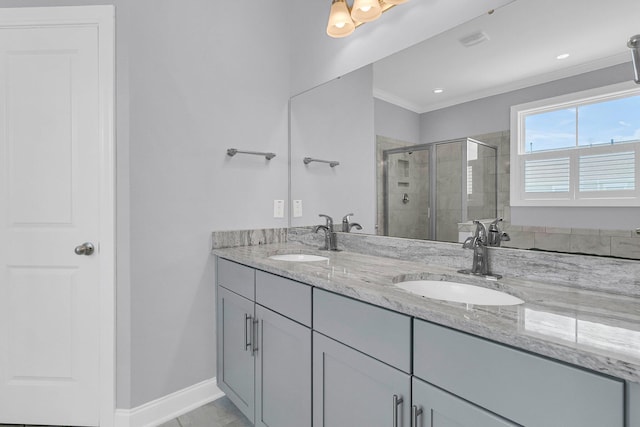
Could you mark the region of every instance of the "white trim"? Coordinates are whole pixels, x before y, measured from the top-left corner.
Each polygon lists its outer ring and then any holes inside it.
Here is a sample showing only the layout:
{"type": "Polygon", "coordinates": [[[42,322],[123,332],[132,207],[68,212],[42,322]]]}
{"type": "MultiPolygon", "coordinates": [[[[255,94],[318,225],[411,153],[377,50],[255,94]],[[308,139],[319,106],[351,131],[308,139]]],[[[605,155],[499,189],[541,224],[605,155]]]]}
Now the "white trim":
{"type": "Polygon", "coordinates": [[[115,142],[115,9],[113,5],[90,6],[3,8],[3,16],[0,22],[0,26],[5,27],[84,25],[96,26],[98,30],[98,44],[100,108],[99,130],[100,134],[100,228],[99,233],[100,275],[100,326],[99,419],[100,427],[110,427],[114,425],[116,373],[115,360],[115,334],[116,244],[115,239],[116,227],[115,212],[116,202],[115,187],[116,183],[115,142]]]}
{"type": "Polygon", "coordinates": [[[119,409],[115,411],[115,427],[153,427],[176,418],[201,406],[218,399],[225,395],[217,386],[216,377],[204,381],[129,410],[119,409]]]}

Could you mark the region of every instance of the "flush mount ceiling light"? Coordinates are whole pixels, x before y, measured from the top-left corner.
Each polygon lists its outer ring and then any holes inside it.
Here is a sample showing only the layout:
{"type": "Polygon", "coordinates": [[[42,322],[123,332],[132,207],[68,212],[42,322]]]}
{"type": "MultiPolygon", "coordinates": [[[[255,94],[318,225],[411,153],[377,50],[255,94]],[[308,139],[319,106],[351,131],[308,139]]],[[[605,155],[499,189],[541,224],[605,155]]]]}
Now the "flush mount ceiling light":
{"type": "Polygon", "coordinates": [[[439,94],[444,92],[444,89],[440,88],[435,88],[433,91],[434,94],[439,94]]]}
{"type": "Polygon", "coordinates": [[[567,53],[563,53],[565,54],[561,54],[556,57],[558,60],[562,60],[567,58],[571,55],[567,53]]]}
{"type": "Polygon", "coordinates": [[[346,0],[332,0],[329,19],[327,26],[327,34],[332,37],[337,38],[345,37],[349,35],[359,26],[366,22],[370,22],[380,17],[382,13],[399,4],[404,3],[409,0],[353,0],[353,5],[351,8],[346,0]]]}
{"type": "Polygon", "coordinates": [[[355,29],[355,25],[350,15],[350,12],[345,0],[333,0],[327,27],[327,34],[336,38],[345,37],[351,34],[355,29]]]}
{"type": "Polygon", "coordinates": [[[382,9],[379,0],[354,0],[353,6],[351,11],[351,15],[354,21],[361,22],[370,22],[380,17],[382,12],[382,9]]]}

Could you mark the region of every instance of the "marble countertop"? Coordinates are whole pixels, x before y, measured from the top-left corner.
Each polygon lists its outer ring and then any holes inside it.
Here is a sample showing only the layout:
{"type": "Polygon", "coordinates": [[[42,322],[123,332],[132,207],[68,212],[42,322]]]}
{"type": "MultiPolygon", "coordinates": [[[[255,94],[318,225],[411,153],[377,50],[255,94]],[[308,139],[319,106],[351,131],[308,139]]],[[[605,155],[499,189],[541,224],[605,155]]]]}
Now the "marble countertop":
{"type": "Polygon", "coordinates": [[[321,251],[299,243],[277,243],[263,245],[238,247],[212,250],[214,254],[220,257],[402,313],[511,346],[640,384],[640,298],[581,289],[550,283],[535,282],[512,278],[507,275],[497,282],[457,273],[454,269],[426,263],[407,261],[346,251],[335,252],[321,251]],[[436,280],[449,280],[501,290],[524,300],[524,304],[516,306],[473,306],[424,298],[397,288],[394,284],[400,281],[417,279],[436,280]],[[306,253],[328,257],[329,261],[309,262],[294,262],[271,260],[268,256],[288,253],[306,253]]]}

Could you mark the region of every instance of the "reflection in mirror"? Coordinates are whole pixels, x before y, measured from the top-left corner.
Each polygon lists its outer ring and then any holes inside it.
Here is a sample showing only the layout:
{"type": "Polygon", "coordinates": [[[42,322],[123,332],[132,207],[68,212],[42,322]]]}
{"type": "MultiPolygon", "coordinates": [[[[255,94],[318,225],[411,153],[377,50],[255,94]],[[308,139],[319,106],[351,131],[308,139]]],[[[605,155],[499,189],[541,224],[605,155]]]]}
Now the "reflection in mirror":
{"type": "Polygon", "coordinates": [[[379,136],[377,143],[377,151],[382,153],[382,160],[378,162],[378,174],[382,173],[378,199],[383,205],[378,218],[379,234],[388,236],[456,242],[460,240],[459,227],[473,218],[495,218],[497,211],[497,148],[469,138],[429,144],[407,145],[396,148],[383,148],[394,143],[379,136]]]}
{"type": "Polygon", "coordinates": [[[630,52],[626,44],[630,36],[639,32],[640,1],[634,0],[603,2],[595,0],[540,0],[515,2],[373,64],[372,88],[344,95],[334,90],[339,81],[363,82],[357,75],[369,77],[370,66],[304,94],[306,115],[315,124],[306,130],[296,111],[297,97],[292,98],[291,173],[292,199],[305,198],[305,204],[315,209],[303,218],[292,218],[292,226],[317,224],[317,215],[324,205],[335,218],[353,210],[357,220],[366,224],[365,233],[459,242],[472,228],[465,224],[474,219],[505,218],[503,226],[512,238],[502,246],[640,258],[640,236],[634,230],[640,227],[640,207],[607,209],[511,207],[510,200],[511,106],[625,82],[632,84],[633,72],[630,52]],[[327,173],[308,189],[305,185],[317,172],[301,168],[294,156],[313,151],[327,158],[350,157],[348,181],[327,173]],[[486,149],[478,150],[478,160],[487,150],[495,162],[480,175],[480,164],[470,164],[475,155],[466,138],[481,142],[486,149]],[[312,98],[322,99],[323,104],[312,107],[306,102],[312,98]],[[371,99],[373,103],[373,120],[366,120],[363,116],[370,113],[371,99]],[[351,133],[346,137],[336,132],[347,128],[351,133]],[[448,172],[448,176],[438,176],[438,170],[448,172]],[[374,130],[362,128],[369,121],[374,130]],[[495,186],[494,196],[486,190],[495,186]],[[360,127],[349,125],[355,119],[360,127]],[[330,124],[323,117],[333,117],[330,124]]]}

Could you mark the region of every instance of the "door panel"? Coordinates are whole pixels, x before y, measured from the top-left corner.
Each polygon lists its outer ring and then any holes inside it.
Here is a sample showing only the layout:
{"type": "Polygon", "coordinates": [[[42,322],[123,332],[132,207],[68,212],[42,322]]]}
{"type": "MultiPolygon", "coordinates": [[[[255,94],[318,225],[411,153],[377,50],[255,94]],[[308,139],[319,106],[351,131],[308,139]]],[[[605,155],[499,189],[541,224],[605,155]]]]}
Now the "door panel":
{"type": "Polygon", "coordinates": [[[72,318],[72,306],[75,284],[76,269],[33,269],[9,268],[8,303],[14,307],[33,307],[29,310],[10,310],[10,328],[9,339],[10,361],[7,371],[13,379],[53,378],[69,381],[73,381],[72,358],[73,341],[72,318]],[[45,347],[48,351],[42,351],[40,347],[45,347]],[[39,302],[46,302],[36,307],[39,302]]]}
{"type": "Polygon", "coordinates": [[[73,249],[87,240],[98,244],[100,220],[99,201],[100,144],[99,115],[98,31],[96,27],[33,26],[2,29],[0,40],[0,423],[33,424],[98,425],[99,419],[99,266],[98,250],[93,256],[77,256],[73,249]]]}
{"type": "Polygon", "coordinates": [[[70,225],[72,221],[72,159],[70,155],[72,148],[71,128],[63,125],[71,122],[71,62],[68,52],[34,55],[11,55],[7,57],[7,73],[8,85],[7,109],[11,116],[8,123],[9,141],[9,174],[11,222],[16,225],[46,225],[61,224],[70,225]]]}

